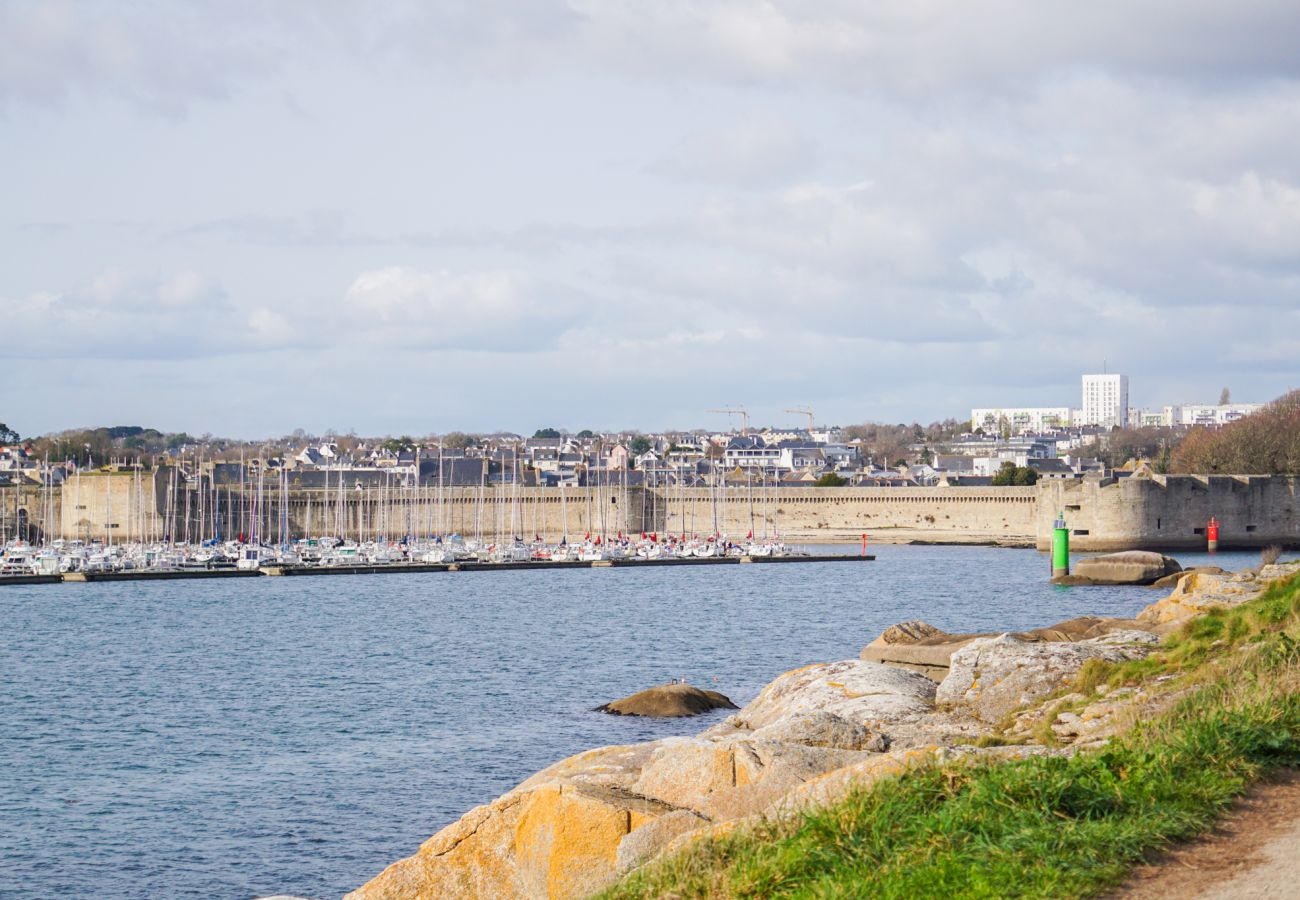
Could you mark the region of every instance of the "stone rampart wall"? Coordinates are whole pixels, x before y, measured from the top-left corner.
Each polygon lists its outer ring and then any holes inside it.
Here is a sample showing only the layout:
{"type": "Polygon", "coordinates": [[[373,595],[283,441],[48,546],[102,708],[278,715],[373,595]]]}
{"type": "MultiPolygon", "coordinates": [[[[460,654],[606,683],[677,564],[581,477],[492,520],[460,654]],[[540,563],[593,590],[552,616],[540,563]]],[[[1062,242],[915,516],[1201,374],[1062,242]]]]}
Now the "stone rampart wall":
{"type": "Polygon", "coordinates": [[[18,481],[12,484],[0,485],[0,544],[16,538],[38,542],[46,535],[48,529],[56,537],[60,529],[61,500],[58,488],[46,489],[36,482],[18,481]]]}
{"type": "Polygon", "coordinates": [[[163,532],[163,514],[166,504],[160,501],[154,476],[148,473],[84,473],[71,477],[60,490],[59,507],[61,514],[56,532],[66,539],[96,540],[126,542],[161,539],[163,532]]]}
{"type": "Polygon", "coordinates": [[[1137,548],[1176,549],[1205,549],[1208,519],[1215,516],[1220,526],[1220,548],[1256,548],[1274,544],[1292,547],[1300,546],[1300,478],[1293,476],[1237,476],[1155,475],[1103,480],[1055,481],[1039,486],[1042,493],[1038,508],[1037,539],[1038,549],[1048,549],[1053,523],[1058,514],[1063,514],[1071,535],[1071,549],[1103,551],[1137,548]]]}
{"type": "Polygon", "coordinates": [[[865,532],[871,541],[933,540],[937,541],[1033,543],[1037,508],[1036,489],[1028,487],[980,488],[823,488],[801,487],[762,491],[731,490],[722,495],[703,489],[664,493],[662,513],[655,522],[669,532],[713,532],[716,515],[717,530],[734,538],[753,531],[756,536],[778,535],[790,542],[826,541],[857,542],[865,532]]]}
{"type": "Polygon", "coordinates": [[[172,533],[176,539],[257,534],[276,541],[286,527],[290,536],[332,534],[354,538],[455,533],[492,540],[537,534],[550,541],[586,535],[648,532],[726,535],[731,538],[779,536],[788,542],[857,542],[865,532],[871,542],[929,541],[1034,544],[1046,550],[1057,513],[1065,513],[1074,550],[1097,551],[1144,547],[1187,549],[1205,547],[1204,527],[1212,514],[1221,524],[1221,547],[1300,546],[1300,478],[1254,476],[1159,476],[1100,481],[1047,481],[1034,487],[709,489],[537,488],[485,487],[379,491],[290,491],[283,511],[279,491],[247,492],[223,488],[214,495],[172,490],[166,478],[121,473],[75,476],[46,504],[38,485],[0,492],[0,524],[25,508],[29,521],[43,529],[43,510],[54,508],[53,534],[71,538],[155,539],[172,533]]]}

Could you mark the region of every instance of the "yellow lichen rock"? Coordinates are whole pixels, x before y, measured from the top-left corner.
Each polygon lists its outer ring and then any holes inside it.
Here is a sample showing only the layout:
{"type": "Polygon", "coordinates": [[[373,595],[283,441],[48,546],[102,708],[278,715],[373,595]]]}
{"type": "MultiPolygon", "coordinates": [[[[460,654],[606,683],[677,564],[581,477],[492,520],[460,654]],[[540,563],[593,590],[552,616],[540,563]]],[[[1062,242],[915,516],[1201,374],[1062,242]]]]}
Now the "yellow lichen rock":
{"type": "MultiPolygon", "coordinates": [[[[656,747],[656,743],[600,748],[571,757],[543,770],[491,804],[476,808],[426,841],[415,855],[393,864],[349,896],[346,900],[433,900],[437,898],[568,898],[588,895],[614,879],[619,847],[625,836],[675,810],[671,805],[631,793],[626,789],[656,747]]],[[[666,831],[664,842],[683,829],[681,822],[666,831]]]]}
{"type": "Polygon", "coordinates": [[[1136,617],[1138,622],[1166,630],[1213,608],[1234,606],[1254,598],[1263,590],[1264,584],[1251,573],[1225,574],[1221,575],[1194,571],[1182,577],[1169,595],[1144,609],[1136,617]]]}
{"type": "MultiPolygon", "coordinates": [[[[582,897],[597,890],[614,878],[618,844],[632,829],[633,811],[616,798],[585,786],[552,784],[530,792],[515,828],[513,845],[515,864],[519,869],[525,896],[582,897]]],[[[651,817],[642,811],[636,813],[638,826],[651,817]]]]}
{"type": "Polygon", "coordinates": [[[488,805],[476,808],[426,841],[415,855],[394,863],[361,888],[347,895],[347,900],[433,900],[450,897],[524,897],[512,857],[512,840],[523,796],[507,795],[488,805]]]}

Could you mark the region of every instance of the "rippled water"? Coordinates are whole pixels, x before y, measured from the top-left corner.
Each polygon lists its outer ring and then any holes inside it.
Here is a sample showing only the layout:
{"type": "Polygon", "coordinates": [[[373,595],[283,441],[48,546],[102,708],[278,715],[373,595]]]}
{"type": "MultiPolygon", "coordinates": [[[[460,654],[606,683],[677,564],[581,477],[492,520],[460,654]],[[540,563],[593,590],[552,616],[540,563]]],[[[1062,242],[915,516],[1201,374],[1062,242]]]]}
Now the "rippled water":
{"type": "MultiPolygon", "coordinates": [[[[1047,556],[1023,549],[881,546],[875,563],[423,574],[1,587],[0,891],[32,896],[245,898],[283,892],[326,898],[356,887],[472,806],[490,800],[538,768],[582,749],[700,730],[701,720],[657,722],[593,714],[591,707],[676,676],[722,691],[742,705],[778,672],[814,661],[856,657],[862,645],[895,621],[916,617],[954,631],[1037,627],[1085,613],[1129,616],[1158,596],[1142,588],[1054,588],[1047,583],[1047,556]]],[[[1222,554],[1214,562],[1232,569],[1256,562],[1256,554],[1222,554]]],[[[1183,554],[1184,565],[1209,560],[1183,554]]]]}

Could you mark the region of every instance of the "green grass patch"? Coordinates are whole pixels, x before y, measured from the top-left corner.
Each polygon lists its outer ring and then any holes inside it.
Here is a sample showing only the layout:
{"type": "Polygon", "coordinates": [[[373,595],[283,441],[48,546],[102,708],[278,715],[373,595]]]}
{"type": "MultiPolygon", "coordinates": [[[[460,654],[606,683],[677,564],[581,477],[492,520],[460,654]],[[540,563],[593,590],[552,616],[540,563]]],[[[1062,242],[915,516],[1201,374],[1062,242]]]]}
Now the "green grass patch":
{"type": "Polygon", "coordinates": [[[602,895],[605,899],[661,897],[913,898],[923,896],[978,897],[1072,897],[1096,894],[1120,883],[1132,866],[1170,843],[1205,831],[1236,796],[1271,767],[1300,764],[1300,579],[1299,575],[1243,606],[1188,624],[1149,665],[1124,664],[1087,673],[1094,687],[1108,679],[1138,679],[1169,672],[1195,675],[1189,693],[1165,713],[1138,726],[1100,752],[1001,763],[979,762],[928,766],[854,794],[827,808],[718,838],[702,839],[682,852],[638,870],[602,895]]]}

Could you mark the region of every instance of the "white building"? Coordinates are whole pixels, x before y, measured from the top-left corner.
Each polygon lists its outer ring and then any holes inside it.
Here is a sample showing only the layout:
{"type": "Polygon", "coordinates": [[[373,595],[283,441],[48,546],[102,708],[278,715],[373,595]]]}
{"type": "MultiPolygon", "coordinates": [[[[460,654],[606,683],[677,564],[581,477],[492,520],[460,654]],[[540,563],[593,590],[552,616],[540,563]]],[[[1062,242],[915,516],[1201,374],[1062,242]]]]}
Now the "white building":
{"type": "Polygon", "coordinates": [[[1129,418],[1129,395],[1128,376],[1117,374],[1084,374],[1082,378],[1082,418],[1073,424],[1084,426],[1127,427],[1129,418]]]}
{"type": "Polygon", "coordinates": [[[1265,404],[1239,403],[1237,404],[1189,404],[1165,407],[1165,417],[1169,425],[1217,427],[1236,421],[1262,409],[1265,404]]]}
{"type": "Polygon", "coordinates": [[[1161,410],[1155,410],[1131,408],[1129,412],[1128,425],[1132,428],[1158,427],[1170,424],[1166,412],[1161,410]]]}
{"type": "Polygon", "coordinates": [[[1037,407],[1033,408],[981,408],[971,409],[971,429],[982,429],[987,434],[1001,434],[1005,429],[1014,434],[1030,432],[1041,432],[1068,427],[1071,423],[1071,410],[1067,407],[1037,407]]]}

